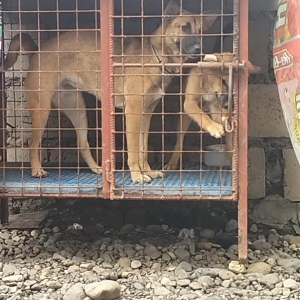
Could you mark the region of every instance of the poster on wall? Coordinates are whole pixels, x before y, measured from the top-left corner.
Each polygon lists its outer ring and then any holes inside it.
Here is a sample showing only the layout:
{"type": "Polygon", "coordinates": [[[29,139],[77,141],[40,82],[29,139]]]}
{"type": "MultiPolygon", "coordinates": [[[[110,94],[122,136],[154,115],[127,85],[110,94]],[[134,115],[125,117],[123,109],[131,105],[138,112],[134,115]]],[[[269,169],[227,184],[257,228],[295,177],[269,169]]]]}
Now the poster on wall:
{"type": "Polygon", "coordinates": [[[299,163],[300,165],[300,0],[280,0],[279,3],[274,35],[273,62],[275,74],[279,92],[281,104],[285,121],[287,126],[291,141],[299,163]]]}

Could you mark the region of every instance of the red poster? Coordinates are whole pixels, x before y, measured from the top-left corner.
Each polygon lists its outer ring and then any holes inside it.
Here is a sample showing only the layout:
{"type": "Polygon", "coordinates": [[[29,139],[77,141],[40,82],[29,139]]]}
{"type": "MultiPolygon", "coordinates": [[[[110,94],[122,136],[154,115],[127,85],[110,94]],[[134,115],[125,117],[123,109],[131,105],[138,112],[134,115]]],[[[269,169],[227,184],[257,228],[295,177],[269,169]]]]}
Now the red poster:
{"type": "Polygon", "coordinates": [[[295,152],[299,163],[300,163],[300,0],[281,0],[279,3],[277,18],[275,26],[274,43],[274,69],[279,91],[281,103],[285,120],[293,146],[295,152]]]}

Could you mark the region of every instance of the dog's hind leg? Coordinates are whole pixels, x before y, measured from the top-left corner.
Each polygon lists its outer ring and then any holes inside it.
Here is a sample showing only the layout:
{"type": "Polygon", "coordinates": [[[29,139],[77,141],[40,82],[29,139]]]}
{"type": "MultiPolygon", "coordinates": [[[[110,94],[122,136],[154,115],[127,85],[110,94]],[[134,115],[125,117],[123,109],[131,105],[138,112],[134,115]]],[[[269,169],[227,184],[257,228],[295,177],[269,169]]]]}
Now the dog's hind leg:
{"type": "Polygon", "coordinates": [[[178,120],[177,131],[177,138],[175,147],[171,158],[169,162],[165,165],[165,169],[168,170],[176,170],[177,168],[178,162],[180,158],[183,148],[184,137],[187,131],[192,120],[191,119],[187,114],[183,114],[182,117],[182,126],[180,126],[180,120],[178,120]]]}
{"type": "Polygon", "coordinates": [[[50,113],[51,107],[51,99],[53,95],[53,92],[27,92],[28,106],[32,122],[32,133],[31,140],[29,146],[30,158],[32,173],[32,177],[47,177],[49,173],[43,170],[39,156],[39,149],[41,141],[42,136],[50,113]]]}
{"type": "Polygon", "coordinates": [[[87,117],[86,108],[82,93],[70,90],[72,91],[67,91],[59,93],[59,99],[56,99],[56,106],[61,108],[72,123],[76,131],[77,139],[77,145],[79,149],[81,155],[89,167],[94,173],[101,174],[103,170],[98,165],[92,156],[88,139],[88,124],[87,117]]]}

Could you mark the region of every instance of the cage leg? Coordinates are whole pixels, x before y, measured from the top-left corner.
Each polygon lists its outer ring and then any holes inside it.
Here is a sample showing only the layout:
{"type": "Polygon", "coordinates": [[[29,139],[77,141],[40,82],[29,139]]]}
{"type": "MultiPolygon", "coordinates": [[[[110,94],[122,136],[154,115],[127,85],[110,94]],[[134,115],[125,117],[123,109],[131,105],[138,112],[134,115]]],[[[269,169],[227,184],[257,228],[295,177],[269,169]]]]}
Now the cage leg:
{"type": "Polygon", "coordinates": [[[247,195],[241,195],[239,200],[238,203],[238,253],[239,261],[242,263],[246,261],[248,256],[248,210],[247,199],[247,195]]]}
{"type": "Polygon", "coordinates": [[[3,225],[7,225],[9,222],[9,211],[8,198],[1,198],[1,224],[3,225]]]}

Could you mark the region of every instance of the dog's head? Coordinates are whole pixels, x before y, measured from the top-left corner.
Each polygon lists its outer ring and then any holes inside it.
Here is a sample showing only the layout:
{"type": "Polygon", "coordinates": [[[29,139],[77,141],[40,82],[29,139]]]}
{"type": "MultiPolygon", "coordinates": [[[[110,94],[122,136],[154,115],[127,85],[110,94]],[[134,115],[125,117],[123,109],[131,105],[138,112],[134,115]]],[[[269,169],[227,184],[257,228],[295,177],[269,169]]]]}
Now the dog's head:
{"type": "Polygon", "coordinates": [[[194,16],[191,12],[181,9],[175,2],[171,1],[165,9],[164,14],[162,28],[165,50],[166,53],[174,57],[178,57],[182,56],[183,61],[190,59],[200,58],[201,50],[201,34],[205,32],[213,23],[217,19],[217,15],[208,15],[214,12],[205,12],[205,16],[194,16]]]}
{"type": "MultiPolygon", "coordinates": [[[[207,71],[208,75],[206,76],[206,80],[205,85],[207,89],[207,93],[216,97],[224,102],[227,100],[226,94],[228,93],[229,77],[228,72],[222,71],[224,72],[218,71],[207,71]]],[[[220,53],[209,54],[205,55],[203,61],[212,62],[218,62],[229,63],[234,61],[233,53],[228,52],[218,54],[220,53]]],[[[260,67],[256,66],[249,61],[248,66],[249,74],[254,74],[258,73],[261,69],[260,67]]]]}

